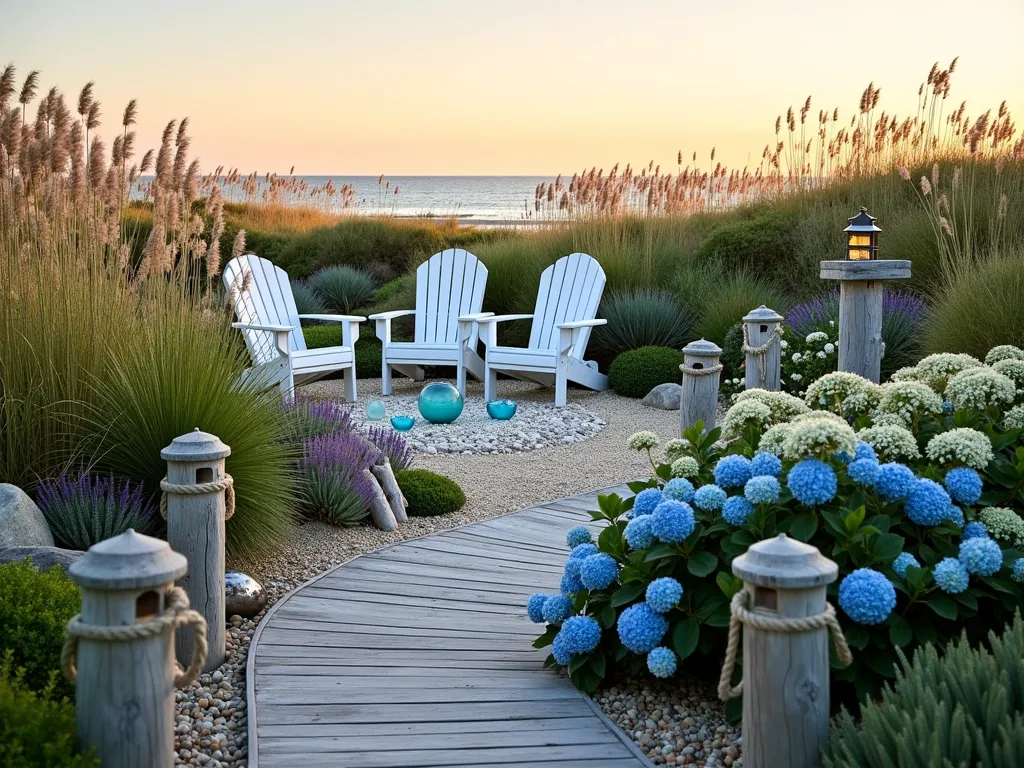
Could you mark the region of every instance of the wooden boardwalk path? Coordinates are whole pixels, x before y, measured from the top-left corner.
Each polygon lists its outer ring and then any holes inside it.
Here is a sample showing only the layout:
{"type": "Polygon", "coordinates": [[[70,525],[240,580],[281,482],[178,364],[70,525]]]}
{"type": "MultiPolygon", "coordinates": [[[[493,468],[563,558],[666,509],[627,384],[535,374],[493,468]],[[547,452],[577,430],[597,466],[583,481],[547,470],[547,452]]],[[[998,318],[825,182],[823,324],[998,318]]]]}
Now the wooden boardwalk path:
{"type": "Polygon", "coordinates": [[[281,599],[261,622],[252,642],[248,662],[249,763],[252,768],[364,768],[476,766],[511,768],[639,768],[652,765],[567,679],[541,667],[547,652],[530,647],[539,630],[525,615],[525,600],[536,591],[557,592],[566,554],[565,533],[573,525],[588,523],[596,492],[529,508],[509,515],[395,545],[355,559],[324,573],[281,599]]]}

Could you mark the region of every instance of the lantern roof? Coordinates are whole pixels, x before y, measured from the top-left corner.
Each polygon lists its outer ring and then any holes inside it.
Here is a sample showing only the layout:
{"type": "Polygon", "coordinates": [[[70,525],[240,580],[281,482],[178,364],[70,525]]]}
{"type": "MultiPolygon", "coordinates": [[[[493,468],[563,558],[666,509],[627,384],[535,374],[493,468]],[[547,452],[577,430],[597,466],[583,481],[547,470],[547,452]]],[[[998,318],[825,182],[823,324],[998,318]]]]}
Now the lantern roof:
{"type": "Polygon", "coordinates": [[[878,232],[882,231],[875,223],[877,219],[869,214],[868,215],[866,207],[861,207],[859,212],[856,216],[848,218],[849,226],[843,230],[846,232],[878,232]]]}
{"type": "Polygon", "coordinates": [[[752,311],[743,317],[743,321],[749,323],[761,323],[782,322],[784,318],[778,313],[762,304],[760,307],[752,311]]]}
{"type": "Polygon", "coordinates": [[[161,451],[160,457],[166,461],[183,462],[201,462],[224,458],[230,455],[230,448],[214,435],[202,432],[197,428],[192,432],[175,438],[170,444],[161,451]]]}
{"type": "Polygon", "coordinates": [[[170,583],[186,574],[188,566],[185,556],[173,551],[166,541],[147,536],[129,529],[122,534],[93,545],[86,554],[69,567],[69,574],[74,582],[82,587],[109,590],[123,590],[144,589],[170,583]]]}
{"type": "Polygon", "coordinates": [[[713,342],[702,339],[691,342],[682,350],[685,355],[702,356],[712,357],[720,355],[723,350],[713,342]]]}
{"type": "Polygon", "coordinates": [[[774,538],[763,540],[750,546],[747,552],[731,561],[733,573],[744,581],[760,586],[785,589],[801,589],[822,586],[832,582],[838,577],[838,565],[820,553],[817,548],[794,539],[783,533],[774,538]]]}

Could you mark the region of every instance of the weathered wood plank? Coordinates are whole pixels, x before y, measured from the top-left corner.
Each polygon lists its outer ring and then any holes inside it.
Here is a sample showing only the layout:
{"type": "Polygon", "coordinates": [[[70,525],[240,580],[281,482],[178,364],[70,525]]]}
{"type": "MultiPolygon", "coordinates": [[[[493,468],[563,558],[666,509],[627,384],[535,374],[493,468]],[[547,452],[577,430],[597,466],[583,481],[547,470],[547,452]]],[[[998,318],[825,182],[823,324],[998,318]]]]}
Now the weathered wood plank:
{"type": "MultiPolygon", "coordinates": [[[[374,730],[372,736],[378,746],[382,738],[393,736],[414,736],[428,734],[478,734],[498,732],[512,734],[523,734],[543,732],[556,732],[571,728],[577,729],[581,732],[609,733],[602,725],[599,729],[592,717],[581,715],[576,717],[535,719],[413,723],[405,722],[381,722],[374,730]]],[[[297,736],[335,738],[368,736],[365,725],[346,723],[301,723],[286,725],[267,725],[259,727],[260,737],[290,737],[297,736]]]]}
{"type": "MultiPolygon", "coordinates": [[[[436,749],[375,751],[343,754],[311,752],[287,740],[281,740],[280,749],[278,740],[268,740],[269,746],[262,748],[269,757],[286,756],[289,766],[301,765],[305,768],[352,766],[356,768],[394,768],[398,766],[416,766],[420,768],[436,768],[452,766],[482,766],[505,765],[549,758],[561,764],[571,760],[587,761],[595,756],[614,757],[628,761],[619,765],[628,765],[633,756],[621,743],[593,745],[554,746],[546,745],[441,751],[444,745],[438,744],[436,749]]],[[[272,761],[265,765],[275,765],[272,761]]]]}

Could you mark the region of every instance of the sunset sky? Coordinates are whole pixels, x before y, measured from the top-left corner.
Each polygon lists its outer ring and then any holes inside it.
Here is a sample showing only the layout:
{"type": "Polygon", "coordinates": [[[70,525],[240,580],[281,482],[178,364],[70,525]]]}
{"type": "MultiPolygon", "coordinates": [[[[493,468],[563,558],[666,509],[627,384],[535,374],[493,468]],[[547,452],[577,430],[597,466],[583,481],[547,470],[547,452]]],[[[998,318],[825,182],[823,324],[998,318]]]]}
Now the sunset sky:
{"type": "Polygon", "coordinates": [[[717,158],[731,165],[756,164],[778,114],[812,96],[812,111],[837,106],[848,121],[869,80],[883,89],[879,107],[903,115],[916,110],[917,90],[932,63],[960,56],[950,99],[952,109],[966,98],[971,116],[1008,98],[1011,110],[1024,110],[1024,1],[870,0],[858,3],[744,0],[360,0],[252,0],[248,2],[116,0],[6,0],[0,32],[0,65],[15,61],[20,79],[36,68],[46,89],[55,84],[73,101],[84,82],[95,79],[107,131],[112,132],[128,99],[139,99],[139,144],[153,147],[166,120],[190,116],[195,153],[208,171],[218,164],[248,170],[325,174],[551,174],[616,163],[675,165],[676,151],[706,156],[717,145],[717,158]]]}

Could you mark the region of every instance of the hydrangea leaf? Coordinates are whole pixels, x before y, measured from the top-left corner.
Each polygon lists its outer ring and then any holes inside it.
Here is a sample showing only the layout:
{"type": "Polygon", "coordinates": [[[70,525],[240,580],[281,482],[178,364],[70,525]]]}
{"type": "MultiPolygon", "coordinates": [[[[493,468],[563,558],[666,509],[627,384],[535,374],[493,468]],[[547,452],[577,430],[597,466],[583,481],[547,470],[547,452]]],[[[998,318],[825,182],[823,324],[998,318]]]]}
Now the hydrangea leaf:
{"type": "Polygon", "coordinates": [[[558,665],[553,655],[554,654],[549,654],[545,660],[543,666],[544,669],[551,668],[559,666],[558,665]]]}
{"type": "Polygon", "coordinates": [[[954,600],[972,611],[977,611],[978,605],[977,598],[975,594],[970,590],[954,595],[954,600]]]}
{"type": "Polygon", "coordinates": [[[645,557],[645,562],[650,562],[664,558],[678,555],[678,549],[674,544],[662,543],[654,546],[649,549],[645,557]]]}
{"type": "Polygon", "coordinates": [[[856,532],[863,522],[866,514],[864,506],[860,506],[846,515],[843,521],[846,532],[851,535],[856,532]]]}
{"type": "Polygon", "coordinates": [[[866,627],[855,623],[851,623],[843,627],[844,633],[847,641],[850,646],[857,649],[862,650],[866,647],[870,639],[870,635],[866,627]]]}
{"type": "Polygon", "coordinates": [[[711,573],[718,565],[718,559],[716,555],[711,552],[705,550],[691,554],[687,562],[687,570],[693,575],[699,577],[704,577],[711,573]]]}
{"type": "Polygon", "coordinates": [[[910,643],[913,637],[913,633],[909,624],[902,618],[895,613],[890,616],[889,623],[889,636],[890,640],[895,646],[902,647],[910,643]]]}
{"type": "Polygon", "coordinates": [[[700,635],[700,624],[696,618],[691,617],[679,623],[678,623],[672,633],[672,647],[679,659],[681,661],[688,657],[697,647],[700,635]]]}
{"type": "Polygon", "coordinates": [[[790,524],[788,532],[792,537],[804,542],[808,541],[818,529],[818,519],[816,515],[812,513],[803,513],[793,519],[790,524]]]}
{"type": "Polygon", "coordinates": [[[720,571],[716,576],[716,582],[726,597],[731,600],[734,595],[742,589],[742,580],[724,571],[720,571]]]}
{"type": "Polygon", "coordinates": [[[870,648],[864,654],[864,662],[876,673],[890,679],[896,678],[896,666],[891,655],[877,648],[870,648]]]}
{"type": "Polygon", "coordinates": [[[646,588],[646,584],[641,582],[635,582],[624,585],[617,590],[612,595],[609,607],[616,608],[632,602],[644,592],[646,588]]]}
{"type": "Polygon", "coordinates": [[[933,623],[929,621],[919,621],[913,625],[915,638],[919,644],[934,643],[937,637],[937,631],[933,623]]]}
{"type": "Polygon", "coordinates": [[[876,537],[873,541],[871,549],[875,561],[884,563],[888,563],[894,560],[904,548],[905,538],[893,533],[885,533],[876,537]]]}
{"type": "Polygon", "coordinates": [[[925,602],[931,607],[933,611],[941,617],[950,620],[955,620],[957,616],[957,607],[955,601],[948,595],[935,593],[925,598],[925,602]]]}
{"type": "Polygon", "coordinates": [[[599,650],[590,654],[589,659],[591,669],[593,670],[595,674],[602,678],[605,676],[606,670],[606,657],[599,650]]]}
{"type": "Polygon", "coordinates": [[[614,626],[617,618],[617,613],[612,605],[607,605],[602,611],[600,619],[600,622],[603,627],[607,629],[614,626]]]}
{"type": "Polygon", "coordinates": [[[622,531],[615,525],[608,525],[601,533],[598,538],[598,547],[600,551],[614,556],[618,556],[622,554],[623,550],[622,531]]]}
{"type": "Polygon", "coordinates": [[[549,646],[553,641],[558,632],[559,627],[555,625],[549,625],[543,634],[536,639],[532,644],[534,648],[543,648],[549,646]]]}

